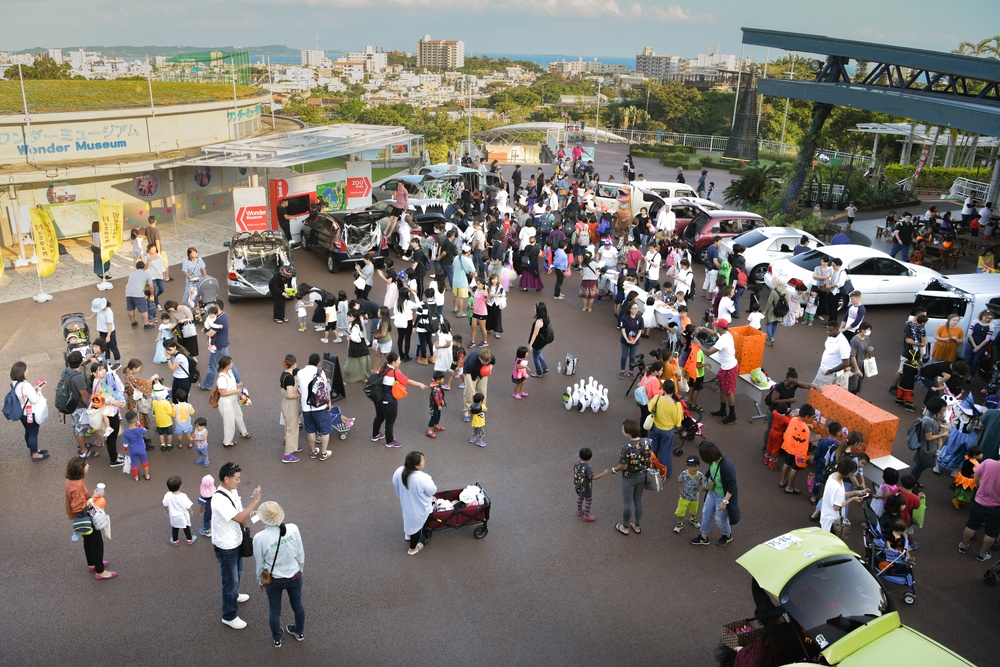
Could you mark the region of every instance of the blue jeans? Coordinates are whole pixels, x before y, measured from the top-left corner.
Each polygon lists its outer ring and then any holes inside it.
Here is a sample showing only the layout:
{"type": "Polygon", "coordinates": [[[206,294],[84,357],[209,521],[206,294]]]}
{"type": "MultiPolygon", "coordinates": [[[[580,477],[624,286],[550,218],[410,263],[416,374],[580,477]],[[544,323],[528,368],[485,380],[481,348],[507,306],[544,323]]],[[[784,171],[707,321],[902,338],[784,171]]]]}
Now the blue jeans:
{"type": "Polygon", "coordinates": [[[222,620],[231,621],[237,617],[238,601],[238,592],[243,564],[243,559],[239,554],[241,548],[223,549],[216,547],[214,549],[216,557],[219,563],[222,580],[222,620]]]}
{"type": "Polygon", "coordinates": [[[269,605],[269,624],[273,640],[277,641],[281,639],[283,632],[280,618],[281,612],[282,590],[287,591],[290,605],[294,615],[295,622],[293,628],[296,634],[302,634],[304,630],[305,613],[302,601],[302,589],[303,577],[301,572],[292,579],[282,578],[272,578],[272,583],[265,586],[269,605]]]}
{"type": "Polygon", "coordinates": [[[768,339],[773,341],[779,324],[776,320],[775,322],[765,322],[765,329],[766,335],[768,339]]]}
{"type": "Polygon", "coordinates": [[[909,254],[910,246],[900,244],[894,241],[891,248],[889,253],[891,257],[895,258],[896,254],[902,252],[901,260],[908,263],[909,258],[909,254]]]}
{"type": "Polygon", "coordinates": [[[549,369],[542,354],[542,349],[531,348],[531,352],[536,374],[541,374],[549,369]]]}
{"type": "Polygon", "coordinates": [[[735,289],[734,302],[735,309],[734,307],[733,317],[736,318],[740,317],[740,304],[741,298],[746,291],[746,287],[737,286],[735,289]]]}
{"type": "Polygon", "coordinates": [[[447,278],[449,285],[454,286],[453,282],[454,268],[453,264],[449,263],[442,265],[442,267],[447,278]]]}
{"type": "MultiPolygon", "coordinates": [[[[211,503],[211,497],[204,504],[205,510],[203,514],[203,529],[206,533],[211,531],[212,510],[211,503]]],[[[200,455],[200,448],[199,450],[198,450],[200,455]]]]}
{"type": "Polygon", "coordinates": [[[966,341],[965,356],[965,361],[969,367],[968,376],[970,379],[975,377],[978,371],[982,359],[990,345],[985,345],[977,351],[973,352],[973,345],[971,341],[966,341]]]}
{"type": "Polygon", "coordinates": [[[645,472],[630,476],[622,475],[622,494],[623,500],[622,521],[622,525],[628,526],[631,520],[633,503],[635,507],[635,523],[641,525],[641,520],[643,512],[642,497],[646,473],[645,472]]]}
{"type": "Polygon", "coordinates": [[[656,456],[660,463],[666,466],[668,478],[672,473],[672,453],[674,437],[674,429],[664,430],[654,426],[649,432],[649,437],[651,440],[651,449],[656,456]]]}
{"type": "Polygon", "coordinates": [[[711,528],[711,522],[713,518],[716,524],[723,535],[731,535],[731,530],[727,508],[719,508],[722,498],[716,495],[713,491],[709,491],[705,496],[705,500],[701,522],[703,534],[708,535],[711,528]]]}
{"type": "Polygon", "coordinates": [[[34,421],[29,423],[26,416],[22,416],[20,420],[24,428],[25,433],[24,437],[27,448],[28,447],[30,455],[34,456],[38,451],[38,440],[39,424],[34,421]]]}
{"type": "Polygon", "coordinates": [[[635,364],[636,355],[636,351],[638,348],[638,342],[633,345],[628,343],[624,339],[620,339],[621,349],[620,370],[624,372],[627,370],[626,363],[627,359],[630,364],[635,364]]]}
{"type": "Polygon", "coordinates": [[[159,300],[160,295],[165,292],[165,281],[162,279],[153,279],[152,281],[153,285],[154,301],[157,307],[160,305],[159,300]]]}
{"type": "MultiPolygon", "coordinates": [[[[209,390],[214,386],[218,373],[218,362],[221,357],[229,355],[229,346],[224,347],[217,347],[215,352],[210,353],[209,357],[202,380],[200,384],[200,389],[209,390]]],[[[233,363],[232,369],[234,376],[237,382],[241,382],[240,374],[233,363]]]]}

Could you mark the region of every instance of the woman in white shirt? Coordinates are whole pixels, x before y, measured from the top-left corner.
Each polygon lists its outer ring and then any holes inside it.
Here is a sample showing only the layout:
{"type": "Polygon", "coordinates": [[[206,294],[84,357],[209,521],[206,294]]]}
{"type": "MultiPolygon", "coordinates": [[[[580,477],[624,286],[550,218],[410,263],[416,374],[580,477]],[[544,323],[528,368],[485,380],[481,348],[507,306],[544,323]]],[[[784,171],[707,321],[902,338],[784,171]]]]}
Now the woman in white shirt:
{"type": "Polygon", "coordinates": [[[868,493],[865,488],[846,491],[844,486],[845,478],[853,474],[857,469],[857,463],[851,456],[845,456],[838,461],[836,471],[830,475],[825,485],[820,506],[820,526],[827,531],[831,531],[833,524],[838,517],[847,517],[847,506],[853,502],[860,502],[868,493]]]}
{"type": "Polygon", "coordinates": [[[223,419],[223,447],[235,446],[235,433],[238,428],[244,439],[250,439],[251,435],[245,425],[239,399],[243,386],[241,382],[237,382],[233,373],[233,360],[229,355],[225,355],[220,358],[218,365],[219,374],[216,383],[219,395],[218,409],[223,419]]]}
{"type": "Polygon", "coordinates": [[[21,405],[22,413],[20,420],[24,428],[24,438],[33,462],[44,460],[50,457],[47,449],[38,449],[38,434],[40,424],[47,418],[48,412],[47,404],[41,392],[41,384],[37,387],[33,386],[26,378],[26,364],[22,361],[17,361],[12,365],[10,373],[11,384],[16,398],[21,405]]]}
{"type": "Polygon", "coordinates": [[[430,475],[424,472],[425,458],[421,452],[413,451],[407,454],[403,465],[396,470],[392,478],[393,484],[401,505],[405,536],[409,543],[408,555],[417,555],[424,546],[420,539],[427,520],[434,508],[436,487],[430,475]]]}
{"type": "Polygon", "coordinates": [[[400,358],[404,361],[410,361],[410,349],[413,326],[419,306],[408,289],[400,290],[400,293],[396,305],[392,310],[393,325],[398,333],[397,349],[399,350],[400,358]]]}
{"type": "Polygon", "coordinates": [[[647,251],[644,258],[646,263],[646,276],[644,282],[644,290],[649,292],[654,282],[658,282],[661,262],[662,258],[656,246],[652,244],[647,247],[647,251]]]}

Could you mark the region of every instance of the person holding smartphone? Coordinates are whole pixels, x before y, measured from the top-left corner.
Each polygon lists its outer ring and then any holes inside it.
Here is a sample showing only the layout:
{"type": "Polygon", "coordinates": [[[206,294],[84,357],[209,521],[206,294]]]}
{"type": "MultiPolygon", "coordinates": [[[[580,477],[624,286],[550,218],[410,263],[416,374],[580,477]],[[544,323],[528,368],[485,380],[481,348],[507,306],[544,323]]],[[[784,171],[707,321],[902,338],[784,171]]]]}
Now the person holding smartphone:
{"type": "Polygon", "coordinates": [[[853,502],[860,502],[869,494],[866,487],[845,491],[845,479],[857,471],[858,465],[854,458],[846,456],[838,460],[836,471],[830,475],[825,485],[821,503],[820,524],[823,529],[832,532],[833,523],[840,517],[846,518],[848,506],[853,502]]]}
{"type": "Polygon", "coordinates": [[[44,379],[40,379],[32,385],[26,378],[26,362],[18,361],[12,365],[10,373],[11,387],[15,397],[21,407],[22,414],[19,420],[24,428],[24,438],[33,463],[49,458],[48,450],[38,450],[38,438],[39,426],[48,417],[48,409],[46,400],[41,391],[46,383],[44,379]]]}
{"type": "Polygon", "coordinates": [[[237,463],[227,462],[219,470],[220,487],[213,495],[211,500],[212,516],[212,541],[216,557],[219,563],[222,581],[222,622],[232,628],[237,630],[245,628],[247,624],[237,614],[237,604],[249,600],[249,595],[239,593],[239,588],[243,566],[241,547],[243,539],[243,525],[260,502],[260,485],[253,490],[250,504],[244,508],[237,489],[241,483],[241,468],[237,463]]]}

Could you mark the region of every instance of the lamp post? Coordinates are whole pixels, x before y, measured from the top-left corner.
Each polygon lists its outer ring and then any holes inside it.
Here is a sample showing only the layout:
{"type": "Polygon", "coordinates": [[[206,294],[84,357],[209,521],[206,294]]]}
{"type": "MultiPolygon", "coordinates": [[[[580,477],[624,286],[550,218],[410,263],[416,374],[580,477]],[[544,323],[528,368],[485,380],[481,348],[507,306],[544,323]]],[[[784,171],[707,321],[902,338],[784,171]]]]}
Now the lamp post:
{"type": "Polygon", "coordinates": [[[467,77],[466,82],[469,89],[468,118],[468,136],[467,145],[471,157],[471,148],[472,144],[471,140],[472,118],[472,87],[471,83],[467,77]]]}
{"type": "Polygon", "coordinates": [[[598,77],[597,82],[598,82],[597,97],[596,121],[595,124],[595,145],[598,141],[599,119],[600,110],[601,92],[601,87],[603,83],[603,77],[598,77]]]}

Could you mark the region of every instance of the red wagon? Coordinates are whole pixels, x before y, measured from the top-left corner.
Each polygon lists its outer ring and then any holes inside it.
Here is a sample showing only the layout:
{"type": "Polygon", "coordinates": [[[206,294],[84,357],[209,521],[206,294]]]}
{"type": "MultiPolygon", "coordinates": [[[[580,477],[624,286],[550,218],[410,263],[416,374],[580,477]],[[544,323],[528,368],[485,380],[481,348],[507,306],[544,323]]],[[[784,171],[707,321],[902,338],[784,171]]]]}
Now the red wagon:
{"type": "MultiPolygon", "coordinates": [[[[433,532],[441,530],[456,529],[471,525],[476,526],[472,535],[477,539],[483,539],[488,533],[488,522],[490,514],[491,500],[481,485],[476,483],[482,494],[484,500],[482,504],[472,505],[463,505],[450,510],[432,511],[423,530],[422,541],[425,545],[430,541],[433,532]]],[[[434,497],[460,503],[459,496],[464,489],[440,491],[434,497]]]]}

